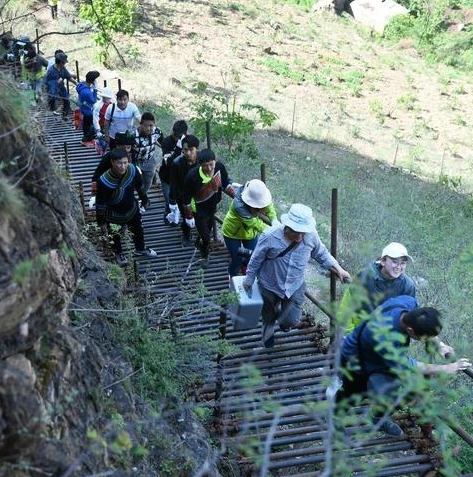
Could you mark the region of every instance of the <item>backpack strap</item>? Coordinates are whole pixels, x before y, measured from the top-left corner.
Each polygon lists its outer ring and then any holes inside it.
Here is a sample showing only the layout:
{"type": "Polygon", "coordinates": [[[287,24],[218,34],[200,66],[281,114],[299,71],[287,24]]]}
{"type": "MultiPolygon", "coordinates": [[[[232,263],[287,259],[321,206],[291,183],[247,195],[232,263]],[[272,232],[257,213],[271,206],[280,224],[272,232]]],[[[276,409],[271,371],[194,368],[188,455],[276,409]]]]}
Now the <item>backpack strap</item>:
{"type": "Polygon", "coordinates": [[[267,259],[272,260],[280,258],[284,256],[297,246],[300,242],[291,242],[288,246],[275,257],[273,258],[269,258],[267,259]]]}
{"type": "Polygon", "coordinates": [[[110,117],[109,121],[111,125],[113,119],[115,108],[116,104],[115,106],[115,103],[112,103],[112,108],[110,117]]]}

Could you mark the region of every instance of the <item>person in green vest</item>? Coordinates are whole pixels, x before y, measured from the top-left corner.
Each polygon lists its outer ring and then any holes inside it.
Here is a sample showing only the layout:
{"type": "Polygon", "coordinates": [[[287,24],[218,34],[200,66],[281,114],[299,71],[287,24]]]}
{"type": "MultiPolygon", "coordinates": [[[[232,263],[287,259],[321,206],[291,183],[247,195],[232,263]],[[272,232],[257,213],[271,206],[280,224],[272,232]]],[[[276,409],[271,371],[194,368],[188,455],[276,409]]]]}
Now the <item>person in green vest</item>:
{"type": "Polygon", "coordinates": [[[25,54],[21,57],[22,75],[23,80],[29,84],[34,94],[34,98],[37,105],[40,101],[44,82],[44,77],[46,73],[46,69],[48,66],[48,61],[42,56],[37,54],[35,47],[30,43],[28,43],[25,48],[25,54]]]}
{"type": "Polygon", "coordinates": [[[48,5],[50,6],[51,16],[53,20],[58,18],[58,0],[48,0],[48,5]]]}
{"type": "Polygon", "coordinates": [[[244,186],[235,187],[235,196],[223,222],[222,228],[225,244],[231,256],[228,272],[231,277],[236,275],[245,268],[251,254],[255,248],[260,234],[267,228],[278,223],[276,211],[273,204],[271,194],[265,183],[257,179],[249,180],[244,186]]]}

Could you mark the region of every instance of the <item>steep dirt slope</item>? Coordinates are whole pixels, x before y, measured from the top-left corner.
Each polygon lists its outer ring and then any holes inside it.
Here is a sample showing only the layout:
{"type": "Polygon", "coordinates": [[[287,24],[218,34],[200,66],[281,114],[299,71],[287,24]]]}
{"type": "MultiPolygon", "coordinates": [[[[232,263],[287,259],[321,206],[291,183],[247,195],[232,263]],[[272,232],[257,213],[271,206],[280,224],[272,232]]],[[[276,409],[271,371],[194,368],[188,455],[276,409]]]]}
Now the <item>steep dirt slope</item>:
{"type": "MultiPolygon", "coordinates": [[[[193,113],[194,89],[197,82],[206,82],[212,90],[236,96],[237,106],[244,102],[258,103],[278,114],[279,118],[274,127],[299,136],[331,142],[352,148],[362,154],[437,180],[440,174],[462,176],[464,184],[468,184],[472,163],[470,125],[468,110],[472,89],[469,78],[441,65],[428,65],[407,42],[391,46],[381,43],[346,16],[316,15],[276,0],[257,2],[246,0],[231,2],[218,0],[182,1],[155,0],[140,3],[141,18],[139,30],[135,38],[118,38],[116,44],[127,61],[128,68],[122,69],[119,60],[115,62],[116,70],[102,70],[102,78],[111,80],[120,77],[135,99],[148,99],[169,107],[178,114],[188,117],[193,113]]],[[[87,38],[50,36],[44,43],[45,50],[51,53],[59,43],[69,50],[70,58],[79,60],[82,71],[99,66],[93,62],[93,47],[87,38]]],[[[37,15],[41,31],[68,27],[74,13],[64,0],[64,11],[70,15],[53,26],[44,9],[37,15]]]]}

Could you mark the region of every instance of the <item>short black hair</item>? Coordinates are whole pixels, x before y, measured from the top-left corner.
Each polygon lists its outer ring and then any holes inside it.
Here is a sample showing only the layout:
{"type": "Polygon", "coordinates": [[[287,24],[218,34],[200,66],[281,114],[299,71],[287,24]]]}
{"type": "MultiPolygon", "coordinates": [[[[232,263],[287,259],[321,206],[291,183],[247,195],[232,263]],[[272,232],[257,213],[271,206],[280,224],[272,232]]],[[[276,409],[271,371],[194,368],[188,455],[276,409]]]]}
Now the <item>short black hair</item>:
{"type": "Polygon", "coordinates": [[[127,90],[121,89],[116,93],[116,97],[117,99],[121,99],[124,98],[126,95],[129,99],[129,94],[127,90]]]}
{"type": "Polygon", "coordinates": [[[217,159],[216,158],[215,153],[210,149],[202,149],[198,154],[198,160],[200,164],[212,161],[217,159]]]}
{"type": "Polygon", "coordinates": [[[403,317],[403,322],[406,326],[411,327],[416,335],[420,337],[425,336],[436,336],[441,332],[443,325],[442,325],[440,312],[436,309],[431,307],[420,307],[405,313],[403,317]]]}
{"type": "Polygon", "coordinates": [[[151,121],[155,122],[155,118],[153,114],[150,112],[144,112],[141,117],[140,123],[142,123],[144,121],[151,121]]]}
{"type": "Polygon", "coordinates": [[[194,147],[198,148],[200,143],[199,139],[196,136],[192,135],[186,135],[184,139],[182,141],[182,145],[187,144],[189,148],[190,147],[194,147]]]}
{"type": "Polygon", "coordinates": [[[135,137],[133,133],[127,130],[128,131],[124,132],[116,133],[115,139],[117,145],[134,145],[135,139],[135,137]]]}
{"type": "Polygon", "coordinates": [[[173,125],[172,130],[176,135],[182,136],[183,134],[187,134],[188,128],[188,126],[185,120],[177,120],[173,125]]]}
{"type": "Polygon", "coordinates": [[[127,151],[125,149],[121,148],[116,148],[111,151],[110,152],[109,158],[111,161],[120,159],[124,157],[128,157],[127,151]]]}

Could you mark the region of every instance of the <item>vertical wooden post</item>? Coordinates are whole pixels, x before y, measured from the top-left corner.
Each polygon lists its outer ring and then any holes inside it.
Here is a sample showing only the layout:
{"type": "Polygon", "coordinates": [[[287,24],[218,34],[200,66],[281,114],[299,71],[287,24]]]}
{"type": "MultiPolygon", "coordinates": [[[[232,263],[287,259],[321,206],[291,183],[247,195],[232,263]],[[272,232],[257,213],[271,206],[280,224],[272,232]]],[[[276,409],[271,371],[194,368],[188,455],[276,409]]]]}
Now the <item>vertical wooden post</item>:
{"type": "Polygon", "coordinates": [[[118,79],[118,90],[121,90],[122,88],[122,84],[121,79],[118,79]]]}
{"type": "Polygon", "coordinates": [[[80,202],[81,204],[84,216],[85,218],[86,212],[85,200],[84,193],[84,188],[83,183],[81,180],[78,185],[80,202]]]}
{"type": "Polygon", "coordinates": [[[69,176],[69,163],[68,150],[68,146],[67,142],[64,142],[64,151],[65,165],[65,169],[68,176],[69,176]]]}
{"type": "Polygon", "coordinates": [[[296,109],[296,98],[294,97],[293,113],[292,117],[291,132],[291,136],[293,136],[294,130],[295,119],[296,109]]]}
{"type": "Polygon", "coordinates": [[[36,27],[36,38],[35,43],[36,41],[37,54],[40,55],[39,38],[39,31],[36,27]]]}
{"type": "MultiPolygon", "coordinates": [[[[332,256],[336,258],[337,254],[337,246],[338,224],[338,189],[334,188],[332,191],[331,221],[331,242],[330,249],[332,256]]],[[[336,275],[331,271],[330,278],[330,298],[331,302],[334,302],[336,298],[336,275]]],[[[332,340],[335,333],[335,323],[331,319],[330,330],[330,334],[332,340]]]]}
{"type": "Polygon", "coordinates": [[[76,72],[77,82],[81,81],[80,80],[79,75],[79,64],[78,60],[75,60],[75,64],[76,72]]]}
{"type": "Polygon", "coordinates": [[[261,180],[262,182],[266,183],[266,167],[265,163],[262,163],[260,166],[260,174],[261,180]]]}
{"type": "Polygon", "coordinates": [[[211,144],[210,127],[210,121],[206,121],[206,134],[207,148],[210,149],[211,149],[211,144]]]}
{"type": "Polygon", "coordinates": [[[107,80],[105,80],[103,81],[104,85],[104,88],[108,87],[107,86],[107,80]]]}

